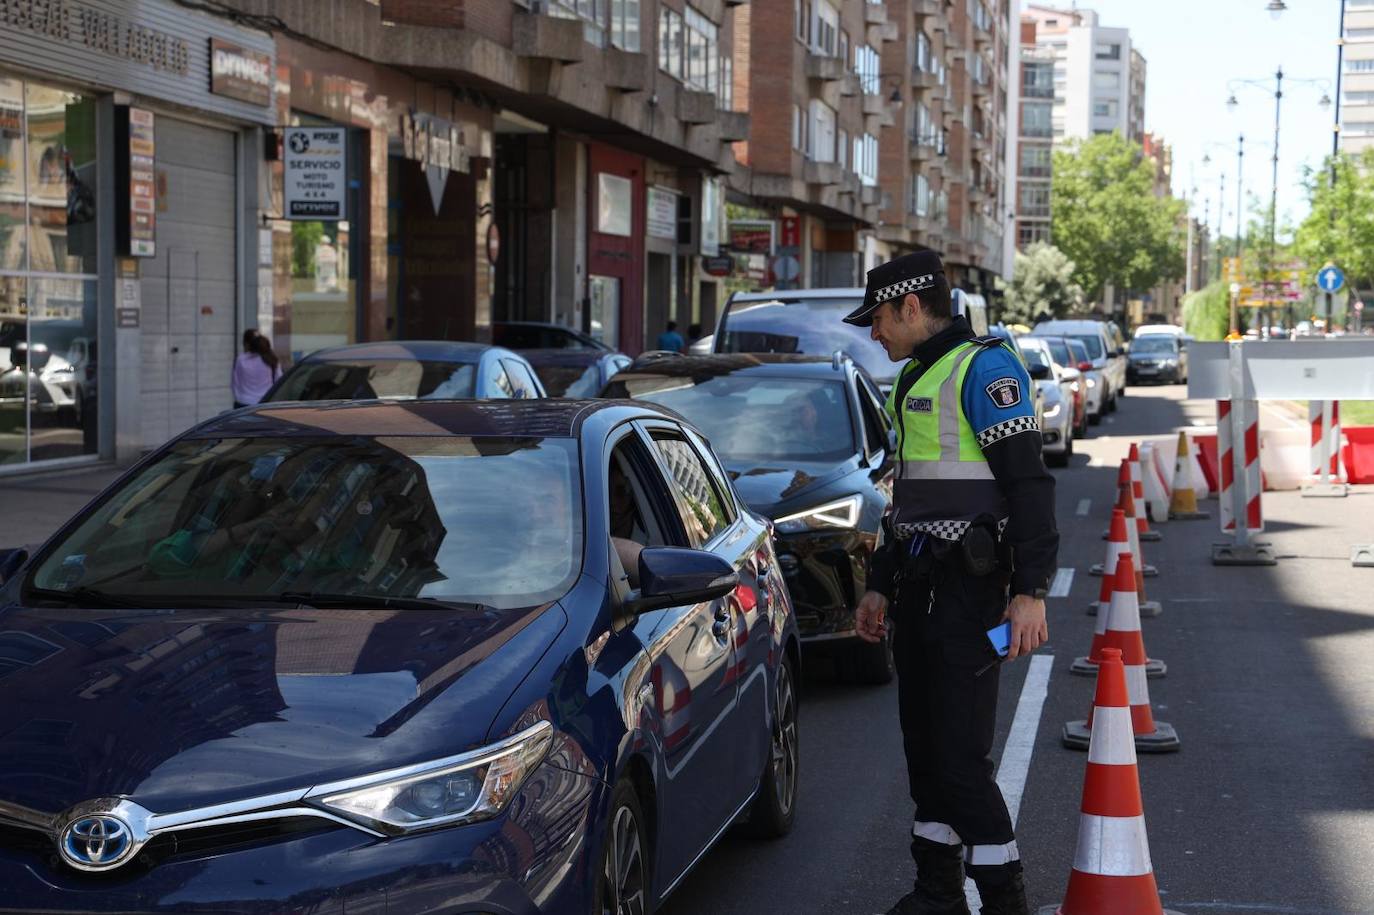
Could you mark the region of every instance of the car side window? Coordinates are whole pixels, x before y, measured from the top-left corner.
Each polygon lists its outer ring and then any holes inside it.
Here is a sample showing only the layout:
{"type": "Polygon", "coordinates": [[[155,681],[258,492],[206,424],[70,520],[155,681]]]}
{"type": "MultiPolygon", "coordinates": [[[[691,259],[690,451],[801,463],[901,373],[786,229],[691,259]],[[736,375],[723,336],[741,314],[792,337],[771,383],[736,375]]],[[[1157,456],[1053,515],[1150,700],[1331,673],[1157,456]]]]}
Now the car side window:
{"type": "Polygon", "coordinates": [[[865,433],[865,442],[870,453],[875,453],[887,449],[888,439],[886,424],[882,418],[883,411],[875,406],[872,396],[867,390],[863,382],[856,377],[857,392],[865,433]]]}
{"type": "Polygon", "coordinates": [[[495,371],[487,385],[488,390],[484,391],[484,396],[499,398],[514,398],[514,387],[501,362],[496,362],[495,371]]]}
{"type": "Polygon", "coordinates": [[[699,548],[708,543],[729,526],[730,520],[711,481],[711,476],[697,453],[681,435],[666,431],[653,431],[652,438],[654,445],[676,484],[675,496],[680,514],[692,546],[699,548]]]}
{"type": "Polygon", "coordinates": [[[730,484],[728,475],[718,457],[705,439],[695,432],[688,430],[688,436],[698,452],[703,458],[727,518],[727,524],[733,522],[737,516],[737,507],[730,484]]]}
{"type": "Polygon", "coordinates": [[[638,564],[639,554],[645,547],[666,545],[670,543],[655,509],[652,492],[663,485],[638,436],[632,432],[623,437],[613,448],[607,470],[606,486],[608,531],[613,551],[631,588],[639,588],[638,564]]]}
{"type": "Polygon", "coordinates": [[[502,365],[508,378],[513,392],[510,396],[517,398],[532,399],[538,397],[538,387],[529,371],[523,364],[510,360],[502,360],[502,365]]]}

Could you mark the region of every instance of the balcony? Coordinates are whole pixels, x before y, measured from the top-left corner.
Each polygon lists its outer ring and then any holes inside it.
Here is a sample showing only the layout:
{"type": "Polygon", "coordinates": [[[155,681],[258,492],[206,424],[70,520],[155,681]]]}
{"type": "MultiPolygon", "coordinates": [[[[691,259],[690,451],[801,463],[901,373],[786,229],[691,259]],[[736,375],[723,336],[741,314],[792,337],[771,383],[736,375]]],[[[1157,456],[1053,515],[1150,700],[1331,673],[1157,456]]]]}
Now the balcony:
{"type": "Polygon", "coordinates": [[[984,79],[983,80],[975,79],[972,84],[972,93],[974,97],[987,97],[991,91],[991,84],[990,80],[984,79]]]}
{"type": "Polygon", "coordinates": [[[725,111],[718,111],[716,115],[720,130],[720,137],[723,142],[735,142],[744,141],[749,139],[751,124],[750,116],[747,112],[725,111]]]}
{"type": "Polygon", "coordinates": [[[826,162],[806,161],[803,170],[803,179],[808,185],[831,186],[838,186],[842,184],[845,176],[845,169],[836,162],[826,162]]]}
{"type": "Polygon", "coordinates": [[[911,9],[914,15],[919,18],[933,18],[943,16],[943,4],[938,0],[910,0],[911,9]]]}
{"type": "Polygon", "coordinates": [[[574,63],[583,60],[584,38],[584,24],[580,19],[564,18],[525,12],[516,10],[513,22],[513,50],[517,55],[529,58],[567,63],[574,63]]]}
{"type": "Polygon", "coordinates": [[[613,47],[608,47],[602,52],[603,76],[606,85],[611,88],[626,92],[636,92],[644,90],[649,84],[650,65],[648,54],[629,52],[613,47]]]}
{"type": "Polygon", "coordinates": [[[862,185],[859,196],[860,202],[865,206],[878,206],[882,203],[884,195],[880,186],[876,185],[862,185]]]}
{"type": "Polygon", "coordinates": [[[859,96],[862,92],[862,88],[858,75],[853,73],[846,73],[839,83],[839,93],[841,97],[849,98],[859,96]]]}
{"type": "Polygon", "coordinates": [[[922,139],[912,134],[910,138],[909,151],[910,161],[917,163],[932,162],[936,157],[936,149],[929,137],[922,139]]]}
{"type": "Polygon", "coordinates": [[[824,82],[834,82],[842,80],[846,75],[845,61],[840,57],[822,54],[808,50],[806,54],[804,65],[805,74],[808,79],[824,82]]]}
{"type": "Polygon", "coordinates": [[[875,25],[880,26],[889,21],[885,4],[881,3],[874,3],[870,1],[864,3],[864,20],[866,25],[875,25]]]}
{"type": "Polygon", "coordinates": [[[976,152],[986,152],[990,147],[990,140],[984,135],[974,131],[969,131],[968,135],[972,149],[976,152]]]}
{"type": "Polygon", "coordinates": [[[686,89],[679,89],[677,95],[676,116],[686,124],[699,125],[711,123],[716,120],[716,109],[717,99],[715,93],[686,89]]]}
{"type": "Polygon", "coordinates": [[[864,93],[862,97],[862,111],[865,116],[876,116],[889,115],[890,107],[884,95],[880,93],[864,93]]]}
{"type": "Polygon", "coordinates": [[[939,77],[935,74],[917,69],[913,69],[911,77],[911,84],[914,89],[921,90],[929,90],[938,89],[940,86],[939,77]]]}

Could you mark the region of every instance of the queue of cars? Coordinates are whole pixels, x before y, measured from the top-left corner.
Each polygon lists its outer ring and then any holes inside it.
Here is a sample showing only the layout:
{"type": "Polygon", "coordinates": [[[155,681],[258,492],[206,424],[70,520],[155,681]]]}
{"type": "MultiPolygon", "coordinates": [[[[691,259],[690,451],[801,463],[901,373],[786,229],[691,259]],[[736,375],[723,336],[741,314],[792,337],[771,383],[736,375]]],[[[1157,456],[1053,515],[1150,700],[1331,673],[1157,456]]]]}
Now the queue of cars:
{"type": "MultiPolygon", "coordinates": [[[[188,906],[235,911],[653,912],[725,830],[737,824],[762,837],[785,835],[797,814],[800,755],[798,684],[803,658],[827,653],[853,682],[883,684],[895,675],[890,645],[857,642],[851,618],[892,492],[895,440],[882,403],[897,368],[841,318],[863,290],[823,290],[737,299],[725,308],[706,355],[623,356],[572,332],[519,323],[501,327],[499,346],[421,341],[365,344],[312,353],[280,378],[264,403],[207,420],[144,458],[33,553],[0,550],[0,677],[27,700],[0,708],[0,905],[46,911],[159,911],[188,906]]],[[[1006,335],[1036,377],[1045,427],[1071,455],[1072,436],[1125,390],[1109,333],[1038,327],[1032,336],[1006,335]]],[[[987,331],[981,301],[959,296],[959,309],[987,331]]]]}

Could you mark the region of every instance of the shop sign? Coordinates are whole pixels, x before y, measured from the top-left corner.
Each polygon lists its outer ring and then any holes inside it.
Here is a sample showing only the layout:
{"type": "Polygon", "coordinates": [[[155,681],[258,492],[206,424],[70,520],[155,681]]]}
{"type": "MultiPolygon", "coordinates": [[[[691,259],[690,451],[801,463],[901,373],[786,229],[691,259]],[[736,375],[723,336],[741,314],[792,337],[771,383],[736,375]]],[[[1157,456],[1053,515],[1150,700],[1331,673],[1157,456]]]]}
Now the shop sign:
{"type": "Polygon", "coordinates": [[[424,165],[465,174],[471,171],[471,155],[465,143],[464,131],[460,127],[445,119],[429,115],[415,113],[403,115],[401,121],[402,145],[405,157],[424,165]]]}
{"type": "Polygon", "coordinates": [[[647,191],[646,234],[651,237],[676,240],[679,199],[679,193],[663,188],[650,186],[647,191]]]}
{"type": "Polygon", "coordinates": [[[605,173],[598,173],[597,217],[596,231],[604,234],[626,237],[630,236],[632,231],[633,183],[629,178],[605,173]]]}
{"type": "Polygon", "coordinates": [[[150,111],[134,108],[128,108],[128,137],[129,163],[128,178],[129,228],[127,254],[136,257],[154,257],[156,250],[156,184],[154,114],[150,111]]]}
{"type": "Polygon", "coordinates": [[[116,14],[61,0],[5,0],[0,6],[0,25],[32,32],[45,37],[83,46],[88,49],[185,76],[190,70],[190,49],[186,40],[123,18],[116,14]]]}
{"type": "Polygon", "coordinates": [[[210,38],[211,92],[256,105],[268,105],[271,101],[273,84],[272,57],[268,54],[244,48],[217,38],[210,38]]]}
{"type": "Polygon", "coordinates": [[[772,220],[756,220],[738,219],[728,222],[728,246],[731,250],[744,253],[769,255],[773,254],[776,226],[772,220]]]}
{"type": "Polygon", "coordinates": [[[346,129],[341,127],[293,127],[285,130],[285,215],[287,219],[308,220],[340,220],[345,218],[345,198],[347,179],[346,156],[346,129]]]}
{"type": "Polygon", "coordinates": [[[783,216],[781,220],[781,235],[780,246],[784,248],[796,248],[800,246],[800,218],[796,216],[783,216]]]}
{"type": "Polygon", "coordinates": [[[704,177],[702,182],[701,211],[700,254],[707,257],[714,257],[719,254],[722,208],[721,180],[714,177],[704,177]]]}
{"type": "Polygon", "coordinates": [[[733,273],[734,263],[733,257],[729,255],[703,257],[701,262],[703,272],[710,276],[721,277],[727,277],[733,273]]]}

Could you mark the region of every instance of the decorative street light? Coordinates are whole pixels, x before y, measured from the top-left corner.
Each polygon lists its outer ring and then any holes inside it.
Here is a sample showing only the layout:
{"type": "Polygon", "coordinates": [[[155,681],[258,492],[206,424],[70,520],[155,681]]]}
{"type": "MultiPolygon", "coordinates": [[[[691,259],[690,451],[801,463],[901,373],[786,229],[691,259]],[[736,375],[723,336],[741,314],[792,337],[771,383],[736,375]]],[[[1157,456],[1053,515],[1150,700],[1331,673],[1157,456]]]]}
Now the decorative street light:
{"type": "Polygon", "coordinates": [[[1276,21],[1280,18],[1281,14],[1287,9],[1286,4],[1281,0],[1270,0],[1266,7],[1272,19],[1276,21]]]}
{"type": "MultiPolygon", "coordinates": [[[[1271,189],[1271,202],[1269,216],[1269,244],[1267,261],[1264,270],[1265,314],[1263,339],[1268,339],[1267,329],[1273,319],[1273,306],[1271,276],[1276,255],[1277,195],[1281,108],[1285,75],[1280,66],[1272,79],[1275,104],[1271,189]]],[[[1234,112],[1239,106],[1235,93],[1237,88],[1244,87],[1269,89],[1270,79],[1234,79],[1227,82],[1228,95],[1227,108],[1234,112]]],[[[1330,83],[1323,79],[1294,79],[1289,76],[1289,82],[1301,85],[1314,85],[1323,87],[1323,94],[1319,104],[1323,108],[1330,107],[1331,101],[1325,89],[1330,83]]],[[[1282,0],[1272,0],[1268,8],[1276,15],[1285,9],[1282,0]]]]}

